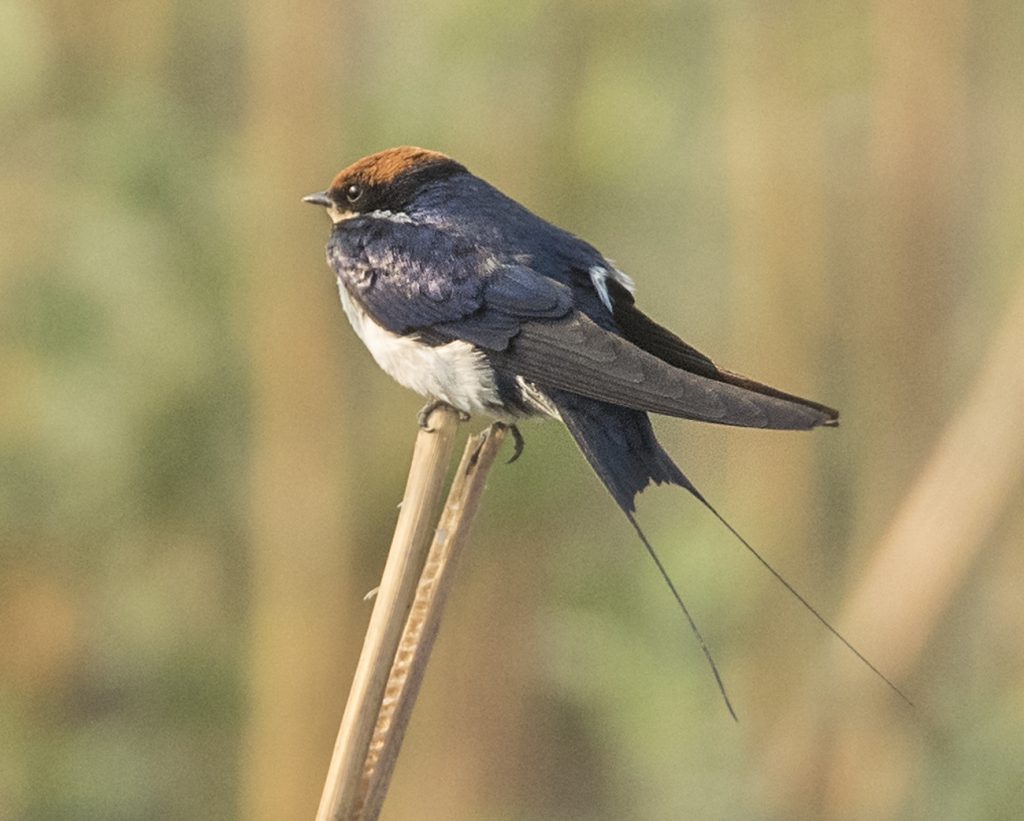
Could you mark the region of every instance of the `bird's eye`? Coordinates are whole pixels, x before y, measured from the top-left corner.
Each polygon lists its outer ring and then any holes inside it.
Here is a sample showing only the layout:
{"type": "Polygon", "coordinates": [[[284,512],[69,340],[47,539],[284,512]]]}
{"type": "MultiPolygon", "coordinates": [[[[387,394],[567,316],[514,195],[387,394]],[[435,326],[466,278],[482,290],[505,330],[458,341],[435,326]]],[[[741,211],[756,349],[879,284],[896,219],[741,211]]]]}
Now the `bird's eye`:
{"type": "Polygon", "coordinates": [[[353,183],[348,186],[345,190],[345,196],[349,203],[355,203],[363,197],[364,189],[361,185],[353,183]]]}

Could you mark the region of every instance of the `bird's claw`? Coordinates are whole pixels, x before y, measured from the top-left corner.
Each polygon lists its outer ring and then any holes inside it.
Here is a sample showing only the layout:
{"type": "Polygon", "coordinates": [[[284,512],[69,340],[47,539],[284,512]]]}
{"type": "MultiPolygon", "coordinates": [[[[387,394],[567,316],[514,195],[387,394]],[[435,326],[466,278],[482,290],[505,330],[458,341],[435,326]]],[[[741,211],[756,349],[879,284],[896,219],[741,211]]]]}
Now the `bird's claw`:
{"type": "Polygon", "coordinates": [[[511,457],[507,460],[506,464],[510,464],[516,461],[522,455],[525,445],[525,440],[516,424],[508,425],[508,430],[513,439],[514,447],[514,451],[511,457]]]}
{"type": "MultiPolygon", "coordinates": [[[[442,407],[451,407],[448,403],[442,400],[433,400],[421,408],[417,415],[418,423],[421,428],[428,432],[432,432],[433,428],[430,427],[429,418],[433,411],[442,407]]],[[[455,408],[451,408],[456,411],[460,422],[466,422],[471,418],[469,414],[464,411],[455,408]]]]}
{"type": "Polygon", "coordinates": [[[525,441],[517,425],[501,422],[495,422],[493,427],[498,427],[508,431],[512,437],[514,445],[514,451],[512,456],[507,460],[506,464],[510,464],[516,461],[521,455],[524,449],[525,441]]]}

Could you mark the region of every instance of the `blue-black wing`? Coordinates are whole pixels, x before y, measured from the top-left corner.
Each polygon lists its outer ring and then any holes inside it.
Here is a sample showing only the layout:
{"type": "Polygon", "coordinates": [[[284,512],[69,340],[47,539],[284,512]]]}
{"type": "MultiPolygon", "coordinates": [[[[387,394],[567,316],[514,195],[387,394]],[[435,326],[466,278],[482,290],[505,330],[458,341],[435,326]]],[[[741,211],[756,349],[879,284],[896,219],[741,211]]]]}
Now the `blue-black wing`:
{"type": "Polygon", "coordinates": [[[492,365],[500,371],[513,373],[545,388],[553,388],[627,408],[700,421],[737,426],[779,429],[808,429],[821,425],[835,424],[838,414],[830,408],[781,393],[770,394],[688,371],[670,364],[622,337],[604,330],[583,314],[575,312],[569,316],[555,320],[525,320],[520,323],[519,332],[506,349],[490,356],[492,365]]]}
{"type": "Polygon", "coordinates": [[[573,310],[571,289],[514,261],[507,261],[452,232],[410,222],[367,216],[346,221],[333,232],[328,247],[328,258],[352,296],[376,322],[393,333],[404,335],[416,333],[437,341],[466,340],[488,350],[503,350],[518,332],[522,320],[566,317],[573,310]]]}
{"type": "Polygon", "coordinates": [[[622,336],[604,321],[577,310],[575,289],[512,259],[504,259],[457,233],[407,221],[368,216],[345,221],[333,233],[327,250],[332,263],[352,296],[377,323],[397,334],[417,334],[426,342],[468,341],[484,349],[496,369],[509,376],[521,376],[541,387],[561,390],[632,409],[721,424],[786,429],[804,429],[835,422],[836,414],[831,409],[778,392],[769,393],[724,380],[712,363],[663,329],[666,344],[676,340],[690,359],[661,356],[622,336]]]}

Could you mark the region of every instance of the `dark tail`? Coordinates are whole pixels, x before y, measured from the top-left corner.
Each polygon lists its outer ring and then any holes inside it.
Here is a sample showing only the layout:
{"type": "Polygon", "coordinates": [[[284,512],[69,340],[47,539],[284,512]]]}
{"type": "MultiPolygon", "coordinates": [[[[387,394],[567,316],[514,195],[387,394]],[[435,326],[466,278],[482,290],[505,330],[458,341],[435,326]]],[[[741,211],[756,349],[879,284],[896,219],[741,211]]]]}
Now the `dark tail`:
{"type": "Polygon", "coordinates": [[[657,441],[646,413],[548,388],[546,392],[560,412],[562,419],[590,464],[625,513],[630,514],[635,511],[635,496],[652,482],[656,484],[669,483],[680,485],[695,493],[695,489],[657,441]]]}
{"type": "Polygon", "coordinates": [[[590,464],[628,518],[683,613],[710,667],[725,705],[733,719],[737,718],[714,659],[695,621],[658,555],[634,518],[635,496],[652,482],[678,484],[696,494],[695,489],[656,440],[649,418],[646,413],[555,390],[548,390],[547,394],[558,409],[564,422],[590,464]]]}
{"type": "Polygon", "coordinates": [[[562,419],[590,464],[630,521],[686,617],[712,670],[722,696],[731,715],[736,717],[713,659],[691,615],[655,551],[635,520],[635,496],[651,483],[671,483],[685,488],[719,520],[768,571],[831,633],[909,705],[911,700],[842,635],[744,538],[719,513],[681,471],[657,441],[646,413],[555,390],[545,391],[559,411],[562,419]]]}

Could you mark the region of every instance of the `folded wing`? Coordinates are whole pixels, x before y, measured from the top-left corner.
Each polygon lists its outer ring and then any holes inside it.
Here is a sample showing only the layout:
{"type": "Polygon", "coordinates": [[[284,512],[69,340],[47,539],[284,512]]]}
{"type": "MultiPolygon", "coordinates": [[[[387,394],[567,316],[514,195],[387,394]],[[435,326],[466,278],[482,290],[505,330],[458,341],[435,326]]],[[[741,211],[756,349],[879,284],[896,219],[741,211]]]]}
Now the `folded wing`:
{"type": "Polygon", "coordinates": [[[767,393],[758,383],[729,381],[730,375],[716,369],[713,377],[685,370],[596,325],[591,319],[576,311],[558,321],[527,321],[520,324],[519,330],[506,349],[489,355],[495,368],[520,376],[542,387],[555,388],[628,408],[717,424],[776,429],[804,429],[835,424],[839,413],[824,406],[767,388],[767,393]]]}
{"type": "Polygon", "coordinates": [[[744,389],[818,409],[831,417],[831,421],[824,424],[838,424],[838,412],[829,407],[779,390],[739,374],[720,368],[708,357],[659,324],[635,307],[632,295],[617,283],[613,283],[614,295],[614,317],[625,338],[637,346],[669,364],[716,381],[735,385],[744,389]]]}

